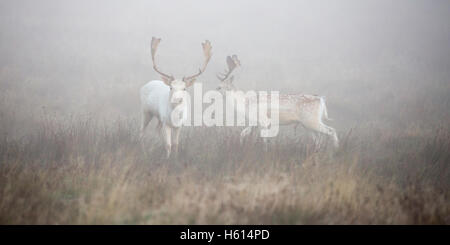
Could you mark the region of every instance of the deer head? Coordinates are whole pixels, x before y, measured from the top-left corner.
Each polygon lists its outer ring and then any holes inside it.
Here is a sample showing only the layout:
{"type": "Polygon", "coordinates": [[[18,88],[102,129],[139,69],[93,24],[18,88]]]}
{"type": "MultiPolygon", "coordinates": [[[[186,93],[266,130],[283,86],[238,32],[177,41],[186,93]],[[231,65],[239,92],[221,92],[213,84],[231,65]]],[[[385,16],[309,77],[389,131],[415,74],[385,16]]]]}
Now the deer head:
{"type": "Polygon", "coordinates": [[[211,51],[212,47],[210,42],[207,39],[202,45],[203,51],[205,59],[203,66],[199,68],[199,72],[191,76],[186,76],[181,79],[177,79],[172,76],[167,74],[160,71],[157,66],[155,60],[155,55],[159,44],[162,39],[153,37],[151,44],[151,52],[153,64],[153,68],[156,72],[160,74],[163,81],[166,85],[170,87],[170,98],[171,102],[176,103],[181,103],[182,98],[176,94],[185,90],[193,84],[198,76],[202,74],[205,70],[210,59],[212,54],[211,51]]]}
{"type": "Polygon", "coordinates": [[[234,79],[234,76],[230,76],[232,72],[233,72],[235,68],[241,65],[237,55],[233,55],[231,56],[227,56],[226,60],[228,68],[228,70],[226,70],[222,73],[217,74],[217,78],[220,80],[220,84],[217,88],[218,91],[224,92],[230,90],[235,90],[235,88],[233,84],[232,83],[234,79]]]}

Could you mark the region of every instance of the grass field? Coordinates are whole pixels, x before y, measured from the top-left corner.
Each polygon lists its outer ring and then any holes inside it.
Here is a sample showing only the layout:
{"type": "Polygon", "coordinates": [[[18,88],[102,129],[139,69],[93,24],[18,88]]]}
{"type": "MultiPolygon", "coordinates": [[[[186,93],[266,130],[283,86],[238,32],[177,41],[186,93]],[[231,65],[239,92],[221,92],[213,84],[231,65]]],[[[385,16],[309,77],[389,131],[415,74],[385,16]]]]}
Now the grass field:
{"type": "Polygon", "coordinates": [[[18,139],[9,139],[4,133],[0,142],[0,223],[5,224],[446,224],[450,223],[450,172],[448,165],[450,158],[450,135],[448,125],[434,128],[429,132],[409,127],[398,131],[388,131],[376,125],[362,125],[340,133],[341,146],[336,152],[327,146],[315,151],[311,138],[303,136],[298,139],[286,134],[272,140],[268,152],[264,151],[260,140],[254,136],[249,138],[243,147],[239,147],[239,132],[228,128],[185,128],[182,134],[180,155],[166,160],[161,142],[154,129],[148,133],[144,152],[138,141],[137,121],[118,119],[108,126],[88,118],[61,122],[49,121],[34,133],[18,139]]]}

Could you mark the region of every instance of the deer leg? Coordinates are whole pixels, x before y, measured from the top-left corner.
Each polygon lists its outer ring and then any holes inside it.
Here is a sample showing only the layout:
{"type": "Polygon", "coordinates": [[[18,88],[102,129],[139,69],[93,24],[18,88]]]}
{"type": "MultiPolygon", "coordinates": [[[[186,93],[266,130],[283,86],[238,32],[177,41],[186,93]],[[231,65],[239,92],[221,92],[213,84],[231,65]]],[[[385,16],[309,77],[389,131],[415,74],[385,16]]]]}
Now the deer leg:
{"type": "MultiPolygon", "coordinates": [[[[296,122],[298,123],[294,124],[294,135],[296,139],[296,143],[302,142],[301,141],[300,137],[297,137],[297,129],[299,125],[304,129],[305,129],[305,126],[300,122],[296,122]]],[[[300,134],[301,137],[304,134],[300,134]]]]}
{"type": "MultiPolygon", "coordinates": [[[[262,137],[263,142],[264,146],[264,150],[267,151],[268,151],[268,141],[269,141],[268,137],[262,137]]],[[[267,130],[267,127],[260,127],[259,130],[261,136],[261,131],[263,130],[267,130]]]]}
{"type": "Polygon", "coordinates": [[[240,138],[240,144],[244,144],[243,143],[244,138],[252,132],[252,128],[253,127],[249,126],[247,127],[241,131],[240,138]]]}
{"type": "Polygon", "coordinates": [[[171,129],[168,125],[164,124],[163,125],[161,128],[161,135],[163,139],[164,145],[166,152],[166,158],[168,158],[170,157],[171,149],[171,129]]]}
{"type": "Polygon", "coordinates": [[[179,148],[179,136],[181,131],[181,127],[179,127],[172,129],[174,130],[173,135],[173,143],[174,151],[177,155],[179,148]]]}
{"type": "Polygon", "coordinates": [[[316,152],[321,148],[322,144],[322,138],[320,133],[316,131],[310,131],[310,134],[313,141],[314,148],[313,148],[315,153],[316,152]]]}
{"type": "Polygon", "coordinates": [[[319,123],[317,128],[315,128],[316,131],[322,133],[323,133],[332,137],[333,141],[335,147],[338,148],[339,144],[339,141],[337,137],[337,134],[334,128],[328,126],[322,123],[319,123]]]}
{"type": "Polygon", "coordinates": [[[268,149],[269,143],[267,137],[263,137],[264,149],[266,152],[270,149],[268,149]]]}
{"type": "Polygon", "coordinates": [[[140,141],[142,141],[145,133],[145,130],[147,126],[151,120],[153,116],[149,113],[144,111],[142,111],[141,120],[140,138],[140,141]]]}

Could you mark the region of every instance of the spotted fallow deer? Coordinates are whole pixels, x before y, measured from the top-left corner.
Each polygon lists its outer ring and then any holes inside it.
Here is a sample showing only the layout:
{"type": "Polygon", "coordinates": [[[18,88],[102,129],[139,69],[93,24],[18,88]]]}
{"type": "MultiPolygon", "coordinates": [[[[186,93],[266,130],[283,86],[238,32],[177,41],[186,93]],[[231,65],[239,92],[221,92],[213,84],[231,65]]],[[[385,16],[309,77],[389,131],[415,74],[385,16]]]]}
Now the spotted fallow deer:
{"type": "Polygon", "coordinates": [[[161,136],[164,142],[167,158],[170,156],[173,143],[174,153],[178,152],[178,148],[179,136],[182,124],[187,119],[188,105],[186,99],[186,89],[194,83],[197,77],[203,73],[211,57],[211,43],[207,40],[202,44],[205,60],[203,65],[197,74],[180,79],[176,79],[171,75],[161,72],[158,68],[155,61],[155,54],[161,39],[153,37],[151,44],[151,52],[153,65],[153,69],[161,76],[162,80],[154,80],[147,83],[140,89],[141,107],[142,116],[141,127],[141,141],[142,141],[146,127],[153,118],[157,118],[161,136]]]}
{"type": "MultiPolygon", "coordinates": [[[[296,127],[299,125],[303,125],[306,129],[310,130],[314,133],[319,133],[327,135],[331,137],[336,148],[338,147],[339,143],[335,129],[324,124],[321,119],[332,120],[328,118],[327,110],[324,97],[322,96],[303,94],[279,94],[279,125],[293,125],[296,127]]],[[[217,77],[220,81],[220,85],[216,89],[226,95],[225,91],[237,91],[237,90],[233,83],[234,77],[230,76],[234,69],[240,66],[240,62],[237,56],[233,55],[226,58],[228,69],[223,74],[218,74],[217,77]]],[[[244,138],[251,133],[253,127],[249,126],[242,130],[241,135],[241,144],[244,138]]],[[[246,98],[240,98],[241,101],[245,101],[247,107],[253,103],[262,103],[258,100],[246,98]]],[[[243,96],[243,93],[235,93],[234,96],[243,96]]],[[[265,102],[270,109],[270,103],[265,102]]],[[[262,128],[258,126],[260,130],[262,128]]]]}

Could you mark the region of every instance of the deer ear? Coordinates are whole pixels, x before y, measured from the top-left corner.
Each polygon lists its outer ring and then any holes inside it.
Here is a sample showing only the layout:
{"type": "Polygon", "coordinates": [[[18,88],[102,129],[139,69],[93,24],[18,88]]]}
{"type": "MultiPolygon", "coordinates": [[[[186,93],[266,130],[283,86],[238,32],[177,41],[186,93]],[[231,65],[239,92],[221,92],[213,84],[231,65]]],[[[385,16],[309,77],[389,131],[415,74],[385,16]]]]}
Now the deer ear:
{"type": "Polygon", "coordinates": [[[191,78],[193,79],[187,80],[184,79],[185,85],[186,83],[186,88],[192,86],[196,80],[196,78],[191,78]]]}
{"type": "Polygon", "coordinates": [[[162,79],[164,83],[168,86],[170,86],[172,81],[173,81],[173,79],[163,76],[161,76],[162,79]]]}

